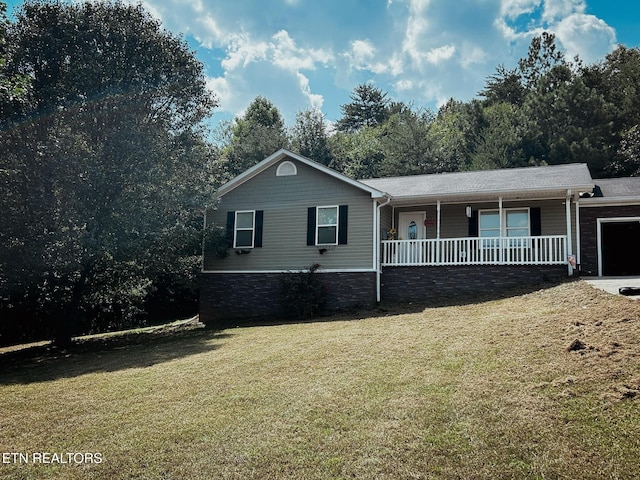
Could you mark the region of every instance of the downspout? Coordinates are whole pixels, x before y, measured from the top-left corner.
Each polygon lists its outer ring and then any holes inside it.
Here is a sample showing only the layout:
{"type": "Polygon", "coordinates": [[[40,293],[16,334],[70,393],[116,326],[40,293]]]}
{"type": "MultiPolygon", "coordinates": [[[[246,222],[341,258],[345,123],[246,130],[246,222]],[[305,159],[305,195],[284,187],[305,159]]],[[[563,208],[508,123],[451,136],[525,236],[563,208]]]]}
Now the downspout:
{"type": "Polygon", "coordinates": [[[378,304],[381,300],[381,254],[380,250],[381,244],[381,234],[380,230],[381,220],[381,208],[387,205],[391,202],[391,196],[385,194],[386,201],[384,203],[378,204],[377,208],[376,217],[374,222],[375,226],[375,232],[374,236],[376,244],[374,250],[376,253],[376,301],[378,304]]]}
{"type": "Polygon", "coordinates": [[[502,265],[504,264],[504,250],[505,246],[504,241],[504,237],[507,233],[502,230],[504,229],[503,214],[503,197],[500,195],[498,200],[499,206],[499,249],[499,264],[502,265]]]}
{"type": "Polygon", "coordinates": [[[437,200],[437,221],[436,236],[437,240],[436,245],[436,263],[440,265],[441,247],[441,241],[440,243],[441,235],[441,200],[437,200]]]}

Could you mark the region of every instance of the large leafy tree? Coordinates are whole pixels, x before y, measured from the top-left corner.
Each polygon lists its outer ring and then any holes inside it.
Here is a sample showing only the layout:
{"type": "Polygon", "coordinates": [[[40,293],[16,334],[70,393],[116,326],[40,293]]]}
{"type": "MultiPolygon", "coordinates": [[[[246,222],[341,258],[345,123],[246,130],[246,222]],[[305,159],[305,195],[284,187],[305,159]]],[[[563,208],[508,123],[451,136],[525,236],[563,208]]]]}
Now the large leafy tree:
{"type": "Polygon", "coordinates": [[[637,154],[638,129],[640,125],[640,49],[620,46],[602,62],[583,68],[581,73],[583,80],[587,86],[602,95],[610,110],[612,127],[604,140],[608,146],[608,161],[602,173],[608,176],[637,175],[640,168],[640,159],[637,154]]]}
{"type": "Polygon", "coordinates": [[[27,99],[28,87],[29,85],[28,78],[18,75],[13,75],[8,71],[7,64],[7,60],[9,53],[10,45],[7,41],[7,29],[9,25],[6,15],[6,3],[0,1],[0,124],[8,117],[21,108],[27,99]]]}
{"type": "Polygon", "coordinates": [[[414,111],[410,109],[406,109],[392,115],[384,124],[382,128],[381,143],[384,153],[384,163],[380,166],[379,173],[383,176],[393,176],[428,173],[435,173],[441,170],[434,159],[429,129],[434,117],[431,111],[414,111]]]}
{"type": "Polygon", "coordinates": [[[527,165],[522,149],[522,122],[519,118],[519,109],[511,103],[502,102],[485,106],[482,110],[481,125],[474,138],[473,150],[470,156],[471,161],[470,170],[476,170],[510,168],[527,165]]]}
{"type": "Polygon", "coordinates": [[[470,156],[473,150],[473,140],[478,130],[478,117],[482,114],[477,111],[479,107],[478,102],[464,103],[451,99],[440,108],[436,117],[430,126],[429,133],[435,170],[439,172],[450,172],[468,169],[471,162],[470,156]]]}
{"type": "Polygon", "coordinates": [[[360,179],[378,177],[382,176],[382,168],[385,160],[384,151],[380,138],[382,134],[381,127],[363,127],[359,131],[350,133],[339,132],[330,137],[329,143],[334,157],[331,166],[337,170],[353,178],[360,179]]]}
{"type": "Polygon", "coordinates": [[[289,143],[283,119],[277,107],[271,101],[258,95],[249,105],[244,115],[236,118],[225,127],[223,133],[227,140],[223,154],[226,161],[226,168],[229,178],[238,175],[270,155],[279,149],[288,147],[289,143]]]}
{"type": "Polygon", "coordinates": [[[134,317],[167,272],[189,277],[198,254],[198,210],[202,206],[207,167],[212,163],[200,124],[216,105],[215,96],[207,90],[202,66],[183,40],[169,33],[141,7],[115,2],[70,4],[59,2],[29,1],[23,5],[8,33],[13,49],[7,66],[10,74],[27,76],[32,84],[30,108],[4,119],[5,127],[0,134],[5,153],[2,158],[3,224],[1,265],[3,313],[27,310],[48,321],[44,327],[61,343],[67,343],[74,332],[117,325],[134,317]]]}
{"type": "Polygon", "coordinates": [[[316,109],[307,109],[296,114],[296,120],[292,130],[292,148],[302,155],[328,166],[332,161],[332,156],[329,145],[329,137],[327,131],[327,126],[322,112],[316,109]]]}

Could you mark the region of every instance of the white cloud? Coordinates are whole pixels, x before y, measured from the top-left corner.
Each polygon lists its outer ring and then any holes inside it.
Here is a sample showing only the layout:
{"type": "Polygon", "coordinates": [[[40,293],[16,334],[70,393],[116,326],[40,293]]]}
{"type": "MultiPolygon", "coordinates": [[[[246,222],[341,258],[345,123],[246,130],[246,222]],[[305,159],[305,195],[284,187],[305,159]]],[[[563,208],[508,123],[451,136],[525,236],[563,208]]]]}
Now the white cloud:
{"type": "Polygon", "coordinates": [[[389,74],[393,76],[397,76],[401,73],[403,68],[402,61],[397,54],[392,54],[390,58],[385,58],[385,54],[380,54],[374,45],[368,40],[356,40],[351,43],[351,48],[341,56],[346,59],[348,68],[353,70],[368,71],[377,75],[384,74],[389,74]]]}
{"type": "Polygon", "coordinates": [[[487,52],[482,48],[478,45],[466,43],[463,47],[461,57],[461,64],[463,68],[467,68],[475,64],[485,64],[489,56],[487,52]]]}
{"type": "Polygon", "coordinates": [[[554,22],[562,19],[568,16],[579,13],[584,13],[586,6],[584,0],[545,0],[542,19],[547,22],[554,22]]]}
{"type": "Polygon", "coordinates": [[[437,65],[452,58],[456,51],[455,46],[451,45],[447,45],[435,48],[434,48],[427,52],[424,56],[427,62],[437,65]]]}
{"type": "Polygon", "coordinates": [[[268,42],[255,41],[246,34],[232,36],[227,46],[228,56],[220,63],[225,70],[234,70],[238,68],[245,67],[250,63],[256,61],[262,61],[266,59],[269,48],[268,42]]]}
{"type": "Polygon", "coordinates": [[[297,47],[295,43],[287,31],[281,30],[272,36],[272,42],[270,45],[270,51],[274,65],[291,72],[296,72],[301,69],[306,69],[311,70],[315,69],[317,64],[326,64],[333,59],[333,53],[327,50],[322,49],[302,48],[297,47]]]}
{"type": "Polygon", "coordinates": [[[299,72],[297,72],[296,76],[299,82],[300,88],[303,94],[307,97],[309,106],[316,110],[321,110],[324,100],[323,96],[318,94],[312,94],[309,86],[309,82],[308,78],[299,72]]]}
{"type": "Polygon", "coordinates": [[[361,64],[371,59],[374,55],[376,50],[372,43],[368,40],[356,40],[352,42],[352,46],[351,50],[353,54],[353,60],[356,62],[361,64]]]}
{"type": "Polygon", "coordinates": [[[581,59],[589,63],[602,59],[605,55],[611,52],[616,46],[616,39],[615,30],[613,29],[602,20],[592,15],[580,14],[573,14],[563,19],[556,25],[555,30],[557,38],[564,48],[568,58],[573,58],[575,55],[579,55],[581,59]]]}
{"type": "MultiPolygon", "coordinates": [[[[339,105],[347,101],[349,93],[356,84],[372,81],[393,99],[431,106],[440,105],[452,97],[464,101],[474,98],[500,63],[512,69],[525,56],[532,37],[548,31],[556,34],[557,42],[566,52],[568,59],[577,54],[588,63],[600,59],[614,47],[616,39],[614,30],[602,20],[586,13],[588,0],[457,0],[453,2],[430,0],[387,0],[383,2],[350,2],[350,8],[344,8],[344,0],[324,0],[320,2],[303,2],[299,0],[235,0],[231,2],[210,2],[206,0],[143,0],[145,8],[162,21],[164,26],[174,32],[182,32],[191,43],[194,39],[201,44],[197,54],[213,74],[209,84],[221,101],[220,111],[240,114],[257,94],[267,97],[281,110],[287,122],[292,121],[295,112],[309,106],[323,106],[330,120],[339,117],[339,105]]],[[[135,4],[139,0],[124,0],[135,4]]]]}
{"type": "Polygon", "coordinates": [[[530,14],[535,11],[536,8],[539,8],[543,0],[501,0],[500,15],[508,19],[513,20],[525,14],[530,14]]]}

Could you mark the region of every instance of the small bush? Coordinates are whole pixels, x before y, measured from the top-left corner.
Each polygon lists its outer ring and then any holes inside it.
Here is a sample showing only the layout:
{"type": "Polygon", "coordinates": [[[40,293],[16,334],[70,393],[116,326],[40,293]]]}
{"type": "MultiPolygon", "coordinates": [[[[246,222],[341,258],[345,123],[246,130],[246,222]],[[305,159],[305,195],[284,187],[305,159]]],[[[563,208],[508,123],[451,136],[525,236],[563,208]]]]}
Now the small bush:
{"type": "Polygon", "coordinates": [[[207,254],[211,254],[220,259],[226,258],[228,255],[228,242],[226,228],[215,225],[211,225],[206,227],[204,234],[204,249],[207,254]]]}
{"type": "Polygon", "coordinates": [[[299,273],[292,272],[285,275],[282,281],[282,298],[284,307],[288,316],[295,319],[304,319],[311,318],[320,314],[325,306],[327,292],[327,288],[322,282],[316,272],[321,266],[317,263],[313,263],[306,271],[299,273]]]}

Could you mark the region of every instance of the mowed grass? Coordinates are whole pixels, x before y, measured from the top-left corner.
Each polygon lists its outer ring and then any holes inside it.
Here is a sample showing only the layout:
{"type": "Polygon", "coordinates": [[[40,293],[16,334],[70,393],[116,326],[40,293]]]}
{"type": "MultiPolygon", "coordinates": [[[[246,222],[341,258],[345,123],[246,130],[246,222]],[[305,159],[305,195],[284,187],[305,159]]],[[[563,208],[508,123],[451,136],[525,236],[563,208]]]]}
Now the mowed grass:
{"type": "Polygon", "coordinates": [[[633,478],[640,475],[640,302],[597,291],[579,281],[509,298],[445,307],[411,305],[400,310],[368,312],[361,317],[336,317],[320,322],[218,330],[195,328],[164,335],[128,336],[126,340],[58,355],[47,354],[28,359],[13,355],[0,371],[0,452],[100,452],[101,464],[68,464],[0,463],[0,479],[210,479],[469,478],[633,478]],[[577,338],[585,348],[569,352],[567,348],[577,338]]]}

